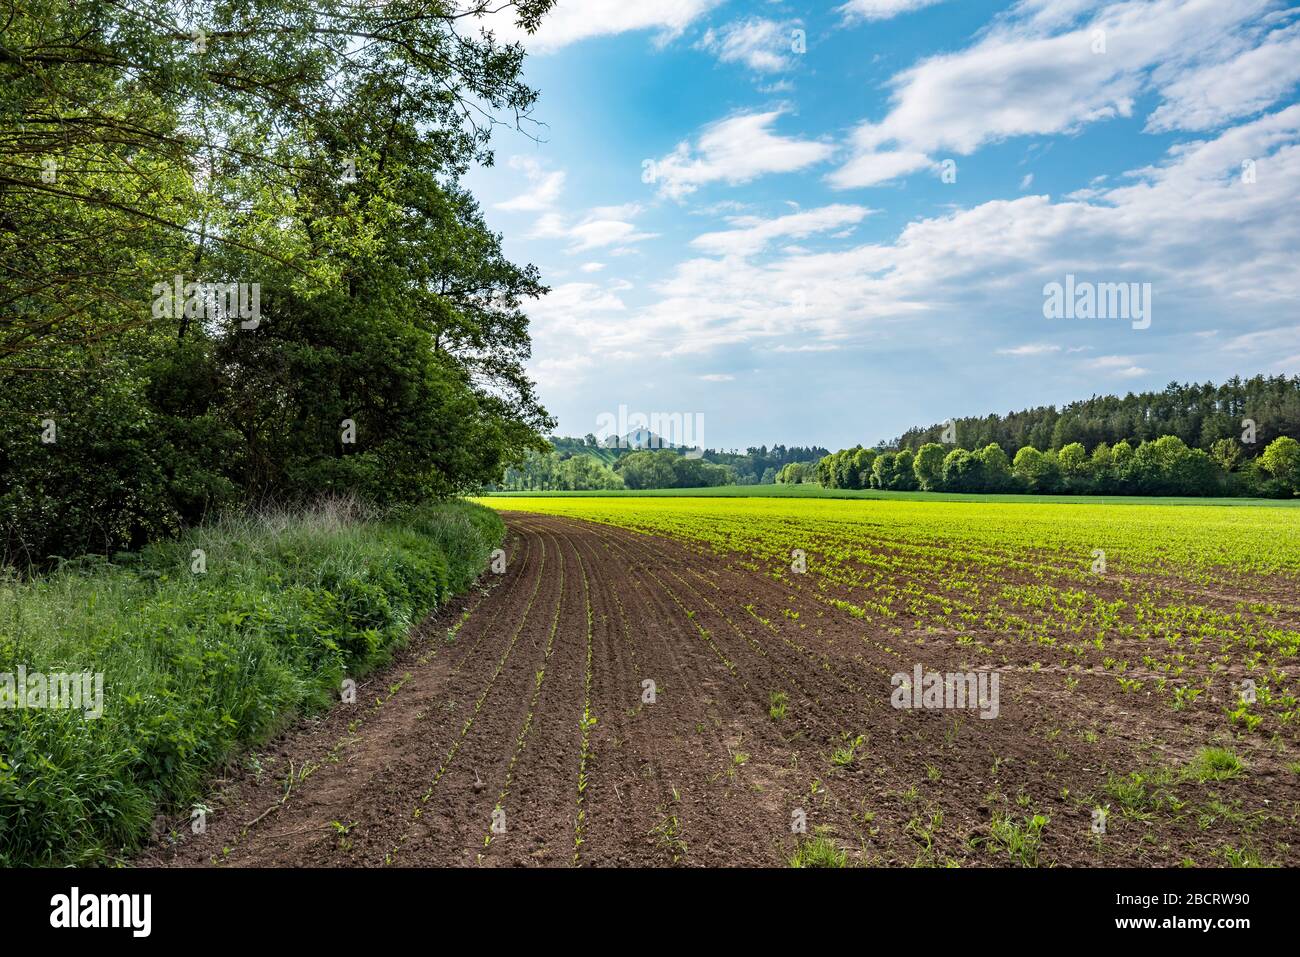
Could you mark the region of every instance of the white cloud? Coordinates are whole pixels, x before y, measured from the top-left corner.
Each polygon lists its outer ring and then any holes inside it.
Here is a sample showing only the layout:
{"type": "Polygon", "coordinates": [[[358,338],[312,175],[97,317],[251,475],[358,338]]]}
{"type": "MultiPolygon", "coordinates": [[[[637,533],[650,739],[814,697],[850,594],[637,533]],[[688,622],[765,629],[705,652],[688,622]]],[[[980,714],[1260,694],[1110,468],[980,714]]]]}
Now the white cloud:
{"type": "Polygon", "coordinates": [[[1089,360],[1083,364],[1086,369],[1093,370],[1108,375],[1121,378],[1134,378],[1146,374],[1149,370],[1136,365],[1132,357],[1117,355],[1108,355],[1089,360]]]}
{"type": "Polygon", "coordinates": [[[871,20],[888,20],[901,14],[943,3],[943,0],[851,0],[839,8],[846,21],[871,20]]]}
{"type": "MultiPolygon", "coordinates": [[[[947,337],[957,350],[970,347],[997,326],[1030,330],[1030,345],[1060,346],[1038,354],[1063,356],[1088,348],[1079,339],[1086,336],[1105,352],[1081,370],[1124,378],[1147,374],[1139,358],[1116,354],[1139,346],[1150,353],[1161,336],[1187,330],[1188,322],[1232,314],[1241,330],[1284,326],[1300,294],[1295,252],[1300,242],[1300,108],[1298,104],[1198,142],[1175,145],[1160,164],[1130,172],[1085,201],[1026,194],[911,222],[892,238],[822,252],[772,247],[800,217],[824,214],[816,209],[771,219],[740,218],[733,229],[701,236],[692,247],[702,254],[685,260],[649,291],[657,298],[590,328],[590,349],[603,354],[675,356],[742,344],[832,349],[885,337],[900,323],[925,323],[921,336],[947,337]],[[1151,331],[1132,330],[1127,323],[1043,320],[1042,285],[1069,273],[1095,281],[1151,281],[1155,305],[1151,331]],[[1253,184],[1242,181],[1241,156],[1256,157],[1259,174],[1253,184]]],[[[1295,355],[1300,349],[1280,342],[1274,355],[1295,355]]],[[[1029,355],[1025,347],[1009,347],[1008,355],[1029,355]]]]}
{"type": "Polygon", "coordinates": [[[869,187],[936,164],[925,153],[913,151],[874,151],[869,150],[860,153],[838,169],[828,175],[827,179],[835,188],[869,187]]]}
{"type": "Polygon", "coordinates": [[[981,34],[974,44],[958,52],[930,57],[893,76],[890,110],[882,120],[860,124],[852,138],[853,154],[830,180],[836,186],[865,186],[923,168],[922,156],[937,157],[947,152],[968,156],[983,145],[1018,136],[1073,133],[1094,122],[1131,115],[1139,98],[1153,90],[1162,101],[1151,118],[1151,129],[1203,129],[1266,109],[1296,83],[1300,61],[1293,55],[1294,29],[1281,27],[1266,35],[1272,0],[1160,0],[1116,2],[1097,10],[1076,0],[1025,0],[981,34]],[[1268,40],[1257,52],[1247,52],[1265,34],[1268,40]]]}
{"type": "Polygon", "coordinates": [[[1268,362],[1270,369],[1294,373],[1300,372],[1300,325],[1291,325],[1269,328],[1237,336],[1226,343],[1225,348],[1235,353],[1252,357],[1256,360],[1268,362]]]}
{"type": "Polygon", "coordinates": [[[552,207],[562,191],[566,176],[563,171],[547,171],[537,160],[527,157],[515,156],[508,162],[511,167],[523,171],[532,187],[527,191],[509,200],[496,204],[496,208],[508,211],[525,212],[539,212],[552,207]]]}
{"type": "Polygon", "coordinates": [[[580,265],[580,270],[585,273],[593,273],[601,271],[605,268],[605,264],[598,262],[587,262],[580,265]]]}
{"type": "Polygon", "coordinates": [[[631,245],[656,237],[655,233],[639,231],[631,221],[642,211],[635,203],[621,206],[594,208],[575,221],[560,212],[551,212],[539,217],[531,233],[534,238],[568,239],[570,243],[566,250],[571,254],[611,246],[615,252],[628,249],[631,245]]]}
{"type": "Polygon", "coordinates": [[[1028,357],[1049,354],[1061,351],[1061,346],[1052,344],[1033,343],[1009,348],[998,349],[997,354],[1018,357],[1028,357]]]}
{"type": "Polygon", "coordinates": [[[723,182],[733,185],[749,182],[765,174],[794,172],[822,162],[832,154],[834,148],[828,143],[783,136],[772,132],[770,128],[784,111],[779,109],[765,112],[739,114],[714,123],[705,128],[694,146],[684,141],[670,154],[655,163],[656,182],[662,195],[679,199],[708,183],[723,182]]]}
{"type": "Polygon", "coordinates": [[[899,15],[937,4],[943,0],[851,0],[838,8],[848,22],[863,20],[874,21],[889,19],[899,15]]]}
{"type": "Polygon", "coordinates": [[[1180,76],[1162,90],[1166,101],[1152,113],[1148,120],[1147,131],[1154,132],[1177,130],[1207,130],[1266,108],[1290,91],[1300,80],[1300,25],[1274,31],[1257,47],[1233,50],[1230,55],[1180,76]]]}
{"type": "Polygon", "coordinates": [[[729,221],[736,228],[703,234],[693,239],[691,245],[708,253],[724,255],[749,255],[762,250],[774,239],[788,237],[802,239],[817,233],[840,229],[844,226],[858,223],[873,211],[865,207],[837,204],[769,219],[754,217],[733,217],[729,221]]]}
{"type": "Polygon", "coordinates": [[[1021,191],[1028,189],[1032,184],[1034,180],[1034,175],[1031,171],[1023,176],[1020,182],[1019,187],[1021,191]]]}
{"type": "Polygon", "coordinates": [[[793,62],[793,31],[798,22],[785,23],[758,17],[752,17],[745,20],[732,22],[716,29],[708,29],[696,46],[713,54],[722,62],[740,62],[757,72],[778,72],[789,68],[793,62]]]}
{"type": "Polygon", "coordinates": [[[707,374],[699,376],[702,381],[711,382],[729,382],[735,379],[735,375],[716,373],[714,374],[707,374]]]}
{"type": "Polygon", "coordinates": [[[655,30],[660,43],[676,37],[699,18],[720,4],[721,0],[566,0],[562,0],[543,17],[540,28],[530,37],[515,25],[513,10],[501,5],[499,12],[482,18],[483,25],[492,29],[501,40],[522,42],[531,53],[548,53],[585,39],[634,31],[655,30]]]}

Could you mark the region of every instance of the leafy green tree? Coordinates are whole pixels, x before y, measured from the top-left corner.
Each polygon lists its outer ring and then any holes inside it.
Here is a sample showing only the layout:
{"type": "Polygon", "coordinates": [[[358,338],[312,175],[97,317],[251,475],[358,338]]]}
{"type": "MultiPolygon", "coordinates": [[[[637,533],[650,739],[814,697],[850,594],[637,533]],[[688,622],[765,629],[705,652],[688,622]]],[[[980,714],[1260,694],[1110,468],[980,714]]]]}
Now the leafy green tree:
{"type": "Polygon", "coordinates": [[[670,450],[643,450],[629,453],[618,460],[616,468],[629,489],[660,489],[676,487],[677,477],[672,461],[678,454],[670,450]]]}
{"type": "Polygon", "coordinates": [[[1133,472],[1134,460],[1134,448],[1126,441],[1119,441],[1112,447],[1111,454],[1110,483],[1114,491],[1122,493],[1131,491],[1135,485],[1135,480],[1133,472]]]}
{"type": "Polygon", "coordinates": [[[1106,442],[1101,442],[1093,449],[1090,467],[1094,490],[1103,493],[1114,491],[1114,478],[1113,474],[1114,458],[1112,450],[1106,442]]]}
{"type": "Polygon", "coordinates": [[[945,456],[945,447],[938,443],[931,442],[919,447],[913,461],[913,469],[920,489],[926,491],[936,491],[941,489],[943,484],[943,472],[945,456]]]}
{"type": "Polygon", "coordinates": [[[1289,489],[1292,494],[1300,494],[1300,443],[1288,436],[1283,436],[1276,439],[1268,445],[1260,457],[1260,463],[1263,469],[1273,476],[1285,489],[1289,489]]]}
{"type": "Polygon", "coordinates": [[[835,488],[852,489],[860,487],[858,472],[855,466],[855,456],[862,448],[860,446],[853,449],[841,450],[833,455],[835,488]]]}
{"type": "Polygon", "coordinates": [[[1057,460],[1064,490],[1077,493],[1090,491],[1093,487],[1092,463],[1083,445],[1077,442],[1073,442],[1066,445],[1057,452],[1057,460]]]}
{"type": "Polygon", "coordinates": [[[815,469],[816,479],[819,484],[826,488],[834,488],[834,468],[833,466],[834,458],[833,454],[829,454],[818,460],[815,469]]]}
{"type": "Polygon", "coordinates": [[[1048,493],[1058,491],[1060,482],[1060,473],[1054,454],[1042,452],[1032,446],[1027,446],[1020,449],[1013,460],[1012,473],[1017,482],[1029,492],[1048,493]]]}
{"type": "Polygon", "coordinates": [[[853,453],[849,471],[853,482],[852,488],[861,489],[870,487],[870,479],[873,465],[878,453],[875,449],[859,448],[853,453]]]}
{"type": "Polygon", "coordinates": [[[1001,492],[1009,489],[1012,484],[1012,477],[1010,467],[1010,462],[1005,452],[996,443],[990,442],[974,454],[980,459],[984,488],[990,492],[1001,492]]]}
{"type": "Polygon", "coordinates": [[[896,454],[891,465],[887,488],[891,490],[900,491],[916,490],[918,485],[914,471],[914,456],[910,450],[904,449],[896,454]]]}
{"type": "MultiPolygon", "coordinates": [[[[523,51],[471,28],[488,9],[402,0],[359,6],[161,1],[148,6],[38,0],[11,10],[0,43],[0,306],[0,422],[14,424],[17,452],[0,451],[0,512],[7,553],[39,556],[136,546],[235,501],[293,500],[338,490],[390,503],[468,492],[546,447],[541,435],[553,425],[524,370],[530,351],[525,302],[545,293],[535,268],[511,263],[459,179],[473,164],[490,162],[489,133],[499,114],[525,124],[537,94],[522,81],[523,51]],[[225,282],[259,291],[260,315],[251,324],[217,306],[175,311],[160,292],[175,281],[199,294],[225,282]],[[25,431],[34,414],[66,423],[66,443],[32,450],[25,431]],[[100,414],[100,400],[113,406],[113,421],[85,430],[100,414]],[[101,474],[107,495],[80,484],[90,474],[101,474]]],[[[518,0],[512,12],[525,29],[534,29],[553,0],[518,0]]]]}
{"type": "Polygon", "coordinates": [[[1224,473],[1231,473],[1238,465],[1242,456],[1242,445],[1236,438],[1221,438],[1213,441],[1210,446],[1210,456],[1224,473]]]}
{"type": "Polygon", "coordinates": [[[979,456],[965,449],[955,448],[948,452],[943,461],[943,485],[946,490],[957,492],[976,492],[983,491],[985,487],[984,463],[979,456]]]}

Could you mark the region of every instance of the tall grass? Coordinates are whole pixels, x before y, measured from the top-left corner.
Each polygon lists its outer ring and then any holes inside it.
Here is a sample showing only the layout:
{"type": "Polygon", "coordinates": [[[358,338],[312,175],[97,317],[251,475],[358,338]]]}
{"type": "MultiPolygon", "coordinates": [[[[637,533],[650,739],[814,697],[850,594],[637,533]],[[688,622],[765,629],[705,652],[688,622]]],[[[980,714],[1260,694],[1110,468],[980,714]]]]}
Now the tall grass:
{"type": "Polygon", "coordinates": [[[0,709],[0,866],[110,863],[140,844],[157,812],[185,807],[198,796],[205,778],[228,756],[265,739],[296,718],[336,701],[343,678],[359,676],[383,662],[417,622],[474,580],[503,536],[503,524],[493,512],[466,502],[377,513],[337,501],[302,513],[274,511],[229,517],[134,555],[84,559],[30,581],[0,578],[0,671],[104,673],[104,715],[93,721],[77,710],[0,709]],[[202,551],[207,572],[193,572],[197,549],[202,551]]]}

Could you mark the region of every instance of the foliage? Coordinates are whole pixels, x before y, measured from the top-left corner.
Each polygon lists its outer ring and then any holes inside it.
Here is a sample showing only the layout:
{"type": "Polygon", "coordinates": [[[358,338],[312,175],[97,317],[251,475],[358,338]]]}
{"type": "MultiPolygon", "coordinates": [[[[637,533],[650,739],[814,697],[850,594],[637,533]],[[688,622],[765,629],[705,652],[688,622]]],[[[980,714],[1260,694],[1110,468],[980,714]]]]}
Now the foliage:
{"type": "MultiPolygon", "coordinates": [[[[1074,442],[1092,449],[1103,443],[1112,446],[1124,439],[1135,445],[1171,434],[1190,447],[1209,451],[1215,442],[1227,439],[1241,442],[1247,418],[1255,423],[1254,441],[1240,444],[1242,457],[1254,458],[1278,436],[1300,437],[1300,376],[1235,377],[1219,385],[1170,383],[1162,392],[1130,393],[1125,396],[1096,396],[1060,407],[1048,406],[1001,414],[953,419],[956,443],[966,448],[981,448],[993,441],[1009,455],[1026,446],[1058,452],[1074,442]]],[[[919,448],[929,442],[940,442],[948,423],[910,429],[896,439],[878,444],[881,449],[919,448]]]]}
{"type": "Polygon", "coordinates": [[[342,679],[362,676],[406,639],[412,625],[475,579],[504,533],[499,517],[485,508],[459,503],[397,510],[382,516],[337,506],[301,513],[273,512],[230,518],[191,530],[178,540],[151,545],[141,553],[64,569],[28,583],[0,582],[0,671],[103,673],[104,716],[92,720],[73,710],[0,709],[0,866],[104,863],[129,851],[146,837],[156,812],[185,811],[216,764],[240,747],[263,741],[297,716],[338,700],[342,679]],[[194,574],[193,550],[204,551],[206,571],[194,574]]]}
{"type": "MultiPolygon", "coordinates": [[[[1001,493],[1005,492],[1179,496],[1238,495],[1262,497],[1285,497],[1300,493],[1300,444],[1286,436],[1275,439],[1263,453],[1236,472],[1225,469],[1238,461],[1221,445],[1215,455],[1189,448],[1177,436],[1165,436],[1133,447],[1123,440],[1112,447],[1102,442],[1089,455],[1083,443],[1070,443],[1058,451],[1042,451],[1030,445],[1019,449],[1011,463],[999,444],[991,443],[976,451],[926,442],[913,457],[909,449],[882,452],[874,458],[869,488],[899,491],[911,489],[957,493],[1001,493]]],[[[835,453],[818,462],[814,473],[827,488],[859,488],[837,484],[854,473],[841,467],[860,453],[856,448],[835,453]]]]}
{"type": "MultiPolygon", "coordinates": [[[[73,4],[70,0],[37,0],[11,12],[0,55],[0,358],[0,512],[6,561],[41,564],[88,548],[107,553],[173,533],[230,502],[298,502],[321,494],[348,493],[382,504],[446,497],[497,479],[553,426],[523,369],[531,351],[524,302],[546,292],[534,267],[510,263],[459,178],[475,163],[490,163],[489,134],[499,112],[525,124],[537,94],[521,81],[522,46],[504,46],[475,28],[486,7],[399,0],[349,9],[268,3],[73,4]],[[215,283],[257,292],[257,315],[234,312],[211,295],[215,283]],[[166,293],[177,285],[190,293],[180,309],[166,293]]],[[[552,6],[551,0],[521,0],[513,13],[528,29],[552,6]]]]}

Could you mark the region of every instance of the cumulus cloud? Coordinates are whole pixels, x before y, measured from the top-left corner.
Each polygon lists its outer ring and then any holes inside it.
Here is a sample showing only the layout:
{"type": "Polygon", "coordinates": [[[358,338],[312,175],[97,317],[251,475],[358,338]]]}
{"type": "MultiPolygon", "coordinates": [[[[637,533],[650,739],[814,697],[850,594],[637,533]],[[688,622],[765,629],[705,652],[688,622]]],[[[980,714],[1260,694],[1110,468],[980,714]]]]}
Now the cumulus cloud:
{"type": "Polygon", "coordinates": [[[853,132],[850,158],[829,179],[839,188],[870,186],[926,167],[925,158],[950,153],[969,155],[982,146],[1017,136],[1073,133],[1092,123],[1132,115],[1139,97],[1154,92],[1161,102],[1149,119],[1149,130],[1204,130],[1269,108],[1300,79],[1296,29],[1266,15],[1276,5],[1270,0],[1241,0],[1229,4],[1213,0],[1127,0],[1095,8],[1078,0],[1025,0],[985,30],[971,46],[956,52],[929,57],[890,78],[890,111],[878,121],[865,121],[853,132]]]}
{"type": "MultiPolygon", "coordinates": [[[[1080,351],[1079,336],[1145,336],[1176,332],[1192,312],[1209,318],[1225,312],[1260,327],[1282,326],[1300,292],[1293,251],[1300,246],[1300,218],[1277,213],[1300,208],[1300,104],[1199,141],[1175,145],[1160,164],[1132,171],[1086,200],[1033,195],[994,200],[909,223],[891,239],[826,251],[770,248],[778,236],[811,233],[834,217],[821,208],[775,218],[731,220],[731,228],[699,236],[691,247],[702,254],[678,263],[671,275],[648,289],[656,298],[592,329],[592,349],[631,355],[682,355],[742,344],[834,347],[886,335],[900,323],[927,323],[933,335],[984,335],[1011,316],[1025,323],[1042,323],[1042,285],[1070,273],[1094,281],[1150,281],[1155,303],[1152,331],[1134,331],[1127,325],[1062,321],[1042,326],[1040,343],[1080,351]],[[1250,183],[1241,177],[1240,156],[1257,157],[1259,175],[1250,183]]],[[[1114,347],[1082,370],[1118,377],[1142,376],[1146,367],[1114,347]]],[[[848,219],[859,216],[860,207],[828,207],[848,219]]],[[[1025,347],[1009,347],[1008,355],[1029,355],[1025,347]]],[[[1286,356],[1300,351],[1282,344],[1286,356]]],[[[1240,348],[1260,345],[1243,339],[1240,348]]]]}
{"type": "Polygon", "coordinates": [[[524,212],[540,212],[553,206],[563,189],[566,175],[563,171],[548,171],[534,158],[515,156],[510,159],[509,164],[512,168],[523,171],[530,184],[529,189],[512,199],[496,204],[496,208],[507,211],[524,212]]]}
{"type": "Polygon", "coordinates": [[[740,62],[756,72],[778,72],[788,69],[793,63],[793,31],[798,25],[798,21],[784,22],[758,17],[733,22],[718,28],[709,28],[695,46],[700,49],[710,52],[723,63],[740,62]]]}
{"type": "Polygon", "coordinates": [[[551,212],[539,217],[532,231],[533,237],[568,240],[567,252],[575,253],[610,247],[613,251],[626,250],[633,244],[654,238],[657,234],[639,230],[632,221],[642,212],[641,207],[635,204],[627,204],[620,206],[596,207],[576,219],[560,212],[551,212]]]}
{"type": "Polygon", "coordinates": [[[678,36],[689,26],[720,4],[723,0],[656,0],[652,2],[632,2],[628,0],[563,0],[544,16],[537,32],[532,37],[517,27],[512,9],[504,6],[479,21],[507,42],[522,42],[531,53],[549,53],[573,43],[595,37],[638,31],[654,30],[658,42],[664,43],[678,36]]]}
{"type": "Polygon", "coordinates": [[[777,238],[790,238],[803,239],[818,233],[828,232],[861,222],[872,210],[862,206],[837,204],[769,219],[750,216],[730,218],[731,229],[703,234],[693,239],[691,245],[705,252],[723,255],[749,255],[760,251],[777,238]]]}
{"type": "Polygon", "coordinates": [[[1108,355],[1085,361],[1083,365],[1084,369],[1092,370],[1107,375],[1120,378],[1134,378],[1146,374],[1148,370],[1139,366],[1134,362],[1133,357],[1118,355],[1108,355]]]}
{"type": "Polygon", "coordinates": [[[943,0],[850,0],[838,9],[847,22],[884,20],[940,3],[943,0]]]}
{"type": "Polygon", "coordinates": [[[1028,357],[1037,356],[1059,352],[1062,347],[1054,344],[1038,343],[1032,343],[1014,347],[998,349],[997,354],[1018,357],[1028,357]]]}
{"type": "Polygon", "coordinates": [[[766,174],[796,172],[824,161],[833,153],[834,147],[828,143],[780,135],[770,129],[784,111],[778,109],[762,112],[740,113],[707,126],[693,145],[688,142],[680,143],[674,151],[654,163],[655,180],[662,195],[676,199],[681,199],[706,184],[721,182],[733,185],[749,182],[766,174]]]}

